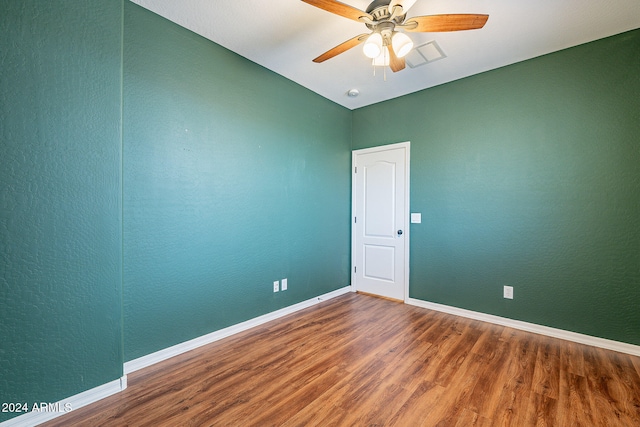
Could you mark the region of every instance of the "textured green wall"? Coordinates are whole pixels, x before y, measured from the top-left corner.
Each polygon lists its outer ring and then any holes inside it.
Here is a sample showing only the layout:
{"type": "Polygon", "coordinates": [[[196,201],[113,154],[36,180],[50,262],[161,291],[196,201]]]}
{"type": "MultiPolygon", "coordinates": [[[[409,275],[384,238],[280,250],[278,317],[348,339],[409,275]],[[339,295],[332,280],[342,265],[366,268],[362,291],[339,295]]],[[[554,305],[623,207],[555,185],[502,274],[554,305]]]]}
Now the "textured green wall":
{"type": "Polygon", "coordinates": [[[350,256],[350,180],[351,112],[128,1],[125,6],[124,90],[124,272],[125,360],[129,360],[348,285],[350,256]],[[272,293],[272,282],[287,277],[290,285],[286,292],[272,293]]]}
{"type": "Polygon", "coordinates": [[[411,225],[410,297],[640,345],[640,29],[517,64],[355,111],[353,121],[354,149],[407,140],[411,140],[411,212],[422,212],[423,223],[411,225]],[[502,299],[502,285],[514,285],[515,300],[502,299]],[[393,116],[381,127],[379,118],[393,116]]]}
{"type": "MultiPolygon", "coordinates": [[[[122,375],[123,355],[121,329],[121,191],[120,170],[121,41],[122,1],[12,1],[2,0],[0,6],[0,265],[0,402],[53,402],[117,379],[122,375]]],[[[0,413],[0,422],[13,414],[0,413]]]]}

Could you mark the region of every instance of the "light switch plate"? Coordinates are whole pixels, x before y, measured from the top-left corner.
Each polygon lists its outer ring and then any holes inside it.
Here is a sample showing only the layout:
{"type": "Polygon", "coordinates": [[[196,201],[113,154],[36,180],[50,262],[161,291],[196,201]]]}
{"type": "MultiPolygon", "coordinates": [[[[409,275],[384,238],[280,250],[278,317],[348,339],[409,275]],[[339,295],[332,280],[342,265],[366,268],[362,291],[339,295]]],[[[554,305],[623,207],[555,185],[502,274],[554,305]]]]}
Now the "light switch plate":
{"type": "Polygon", "coordinates": [[[410,219],[411,223],[421,223],[421,213],[411,213],[410,215],[410,219]]]}
{"type": "Polygon", "coordinates": [[[284,291],[288,289],[288,280],[289,279],[285,278],[281,280],[281,290],[284,291]]]}

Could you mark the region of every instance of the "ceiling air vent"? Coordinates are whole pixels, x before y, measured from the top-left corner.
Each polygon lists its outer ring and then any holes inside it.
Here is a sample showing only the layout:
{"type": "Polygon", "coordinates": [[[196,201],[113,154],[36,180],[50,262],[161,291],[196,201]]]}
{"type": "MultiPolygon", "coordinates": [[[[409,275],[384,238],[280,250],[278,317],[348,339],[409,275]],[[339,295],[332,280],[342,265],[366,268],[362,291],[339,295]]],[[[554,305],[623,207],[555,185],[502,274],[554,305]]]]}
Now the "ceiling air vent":
{"type": "Polygon", "coordinates": [[[435,41],[431,41],[414,48],[405,58],[408,67],[415,68],[447,57],[435,41]]]}

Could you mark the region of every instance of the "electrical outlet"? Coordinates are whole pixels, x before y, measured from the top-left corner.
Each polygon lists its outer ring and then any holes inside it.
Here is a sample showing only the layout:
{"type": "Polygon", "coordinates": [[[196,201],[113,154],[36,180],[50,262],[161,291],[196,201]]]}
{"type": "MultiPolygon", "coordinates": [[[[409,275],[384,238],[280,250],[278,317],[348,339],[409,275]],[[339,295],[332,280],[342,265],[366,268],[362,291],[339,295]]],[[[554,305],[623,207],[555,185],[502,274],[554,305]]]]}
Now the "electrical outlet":
{"type": "Polygon", "coordinates": [[[513,291],[513,287],[511,286],[504,286],[503,291],[503,297],[506,299],[513,299],[514,292],[513,291]]]}
{"type": "Polygon", "coordinates": [[[273,292],[279,292],[279,281],[274,281],[273,284],[273,292]]]}
{"type": "Polygon", "coordinates": [[[281,280],[281,290],[284,291],[288,289],[288,280],[289,279],[285,278],[281,280]]]}

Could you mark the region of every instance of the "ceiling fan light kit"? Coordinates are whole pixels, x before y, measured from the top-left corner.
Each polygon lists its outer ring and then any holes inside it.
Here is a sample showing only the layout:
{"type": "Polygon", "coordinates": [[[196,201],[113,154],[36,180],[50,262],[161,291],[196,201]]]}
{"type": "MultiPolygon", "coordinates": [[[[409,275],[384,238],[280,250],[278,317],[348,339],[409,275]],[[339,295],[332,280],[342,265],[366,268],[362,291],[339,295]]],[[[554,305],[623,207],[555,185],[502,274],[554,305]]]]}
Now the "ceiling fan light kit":
{"type": "Polygon", "coordinates": [[[392,46],[395,53],[398,58],[402,58],[408,54],[413,47],[413,42],[406,34],[399,32],[393,33],[392,42],[392,46]]]}
{"type": "Polygon", "coordinates": [[[365,55],[369,58],[376,58],[381,55],[382,51],[383,43],[383,39],[380,33],[377,32],[370,35],[365,43],[363,47],[363,51],[365,55]]]}
{"type": "Polygon", "coordinates": [[[390,67],[394,73],[406,68],[405,57],[413,47],[413,42],[409,36],[399,30],[411,32],[442,32],[481,29],[487,21],[489,15],[477,14],[452,14],[417,16],[406,19],[406,14],[410,7],[415,4],[417,0],[372,0],[365,12],[353,7],[335,0],[301,0],[304,2],[324,10],[364,24],[373,33],[359,35],[331,49],[313,60],[317,64],[332,58],[364,42],[363,51],[365,56],[373,60],[374,67],[381,65],[390,67]]]}

